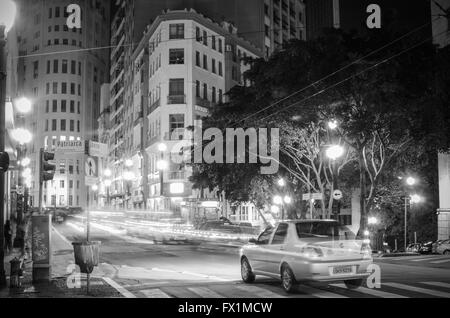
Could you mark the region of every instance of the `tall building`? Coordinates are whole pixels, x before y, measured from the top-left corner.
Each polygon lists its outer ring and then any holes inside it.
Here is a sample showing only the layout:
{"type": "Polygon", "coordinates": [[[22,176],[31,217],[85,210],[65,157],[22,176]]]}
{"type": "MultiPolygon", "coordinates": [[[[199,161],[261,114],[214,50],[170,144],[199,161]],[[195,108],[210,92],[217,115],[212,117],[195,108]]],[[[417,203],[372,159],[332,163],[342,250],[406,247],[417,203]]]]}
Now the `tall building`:
{"type": "MultiPolygon", "coordinates": [[[[170,151],[177,143],[191,141],[186,129],[194,125],[194,121],[207,116],[210,108],[214,105],[225,101],[225,93],[234,85],[245,85],[243,74],[250,66],[243,61],[245,57],[263,57],[263,52],[249,42],[238,36],[238,30],[226,21],[219,24],[192,10],[176,10],[163,12],[146,29],[141,41],[132,52],[132,57],[129,61],[128,70],[124,65],[120,72],[115,64],[120,63],[122,58],[112,61],[112,71],[110,114],[103,116],[110,126],[110,137],[109,148],[112,156],[107,168],[112,171],[109,199],[115,207],[144,208],[150,212],[178,213],[189,219],[194,208],[187,208],[201,196],[193,190],[188,179],[192,172],[188,166],[172,162],[169,157],[170,151]],[[162,173],[158,165],[162,158],[168,166],[162,173]],[[124,80],[125,84],[117,84],[124,80]],[[167,149],[161,149],[161,144],[167,149]],[[118,75],[114,81],[114,74],[118,75]]],[[[207,194],[202,197],[210,201],[216,200],[215,194],[207,194]]]]}
{"type": "Polygon", "coordinates": [[[450,0],[437,0],[435,1],[431,1],[431,14],[433,37],[433,43],[440,47],[444,47],[450,44],[450,0]]]}
{"type": "Polygon", "coordinates": [[[102,83],[109,82],[109,50],[100,48],[109,46],[109,32],[110,2],[106,0],[17,0],[18,14],[16,29],[19,36],[18,86],[17,95],[29,98],[33,105],[32,111],[25,119],[27,128],[33,133],[33,141],[27,147],[33,179],[30,196],[34,206],[38,206],[39,180],[39,152],[42,147],[49,151],[56,151],[55,163],[57,167],[55,178],[43,188],[43,206],[72,207],[85,207],[87,196],[84,177],[84,152],[71,153],[58,151],[64,143],[78,143],[82,146],[86,140],[96,139],[100,99],[100,87],[102,83]],[[71,4],[78,4],[81,9],[81,28],[68,29],[66,7],[71,4]]]}

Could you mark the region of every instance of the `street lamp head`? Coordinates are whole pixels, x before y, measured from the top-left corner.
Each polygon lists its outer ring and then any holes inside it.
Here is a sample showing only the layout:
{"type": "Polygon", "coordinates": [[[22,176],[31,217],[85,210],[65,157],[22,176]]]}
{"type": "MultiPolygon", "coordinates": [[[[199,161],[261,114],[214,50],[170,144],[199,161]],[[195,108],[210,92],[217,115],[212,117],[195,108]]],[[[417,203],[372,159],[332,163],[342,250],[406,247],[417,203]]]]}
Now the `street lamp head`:
{"type": "Polygon", "coordinates": [[[423,201],[422,197],[421,196],[417,194],[414,194],[410,196],[410,202],[413,204],[419,203],[423,201]]]}
{"type": "Polygon", "coordinates": [[[281,205],[283,202],[283,198],[281,196],[277,195],[275,196],[274,196],[273,200],[274,204],[281,205]]]}
{"type": "Polygon", "coordinates": [[[368,224],[373,225],[377,224],[378,222],[377,218],[375,217],[369,217],[368,220],[368,224]]]}
{"type": "Polygon", "coordinates": [[[26,157],[27,158],[22,159],[20,163],[22,167],[24,167],[28,166],[31,162],[30,158],[26,157]]]}
{"type": "Polygon", "coordinates": [[[292,198],[290,196],[286,196],[284,197],[284,201],[286,204],[290,204],[292,202],[292,198]]]}
{"type": "Polygon", "coordinates": [[[98,191],[98,185],[93,185],[92,188],[93,191],[96,192],[98,191]]]}
{"type": "Polygon", "coordinates": [[[415,184],[416,184],[416,179],[412,177],[408,177],[406,180],[407,185],[411,186],[415,184]]]}
{"type": "Polygon", "coordinates": [[[279,213],[280,210],[278,206],[274,205],[272,205],[271,208],[271,212],[276,214],[279,213]]]}
{"type": "Polygon", "coordinates": [[[113,176],[112,175],[112,171],[109,169],[105,169],[104,172],[104,176],[109,177],[113,176]]]}
{"type": "Polygon", "coordinates": [[[336,129],[338,126],[338,122],[334,119],[328,122],[328,127],[332,130],[336,129]]]}
{"type": "Polygon", "coordinates": [[[167,161],[163,160],[159,160],[158,162],[157,160],[157,169],[162,171],[167,169],[168,168],[168,164],[167,161]]]}
{"type": "Polygon", "coordinates": [[[30,100],[28,98],[22,97],[15,101],[15,105],[18,111],[21,113],[25,114],[30,112],[32,108],[32,104],[30,100]]]}
{"type": "Polygon", "coordinates": [[[22,145],[31,142],[32,138],[32,134],[27,130],[22,128],[17,128],[12,131],[12,138],[21,144],[22,145]]]}
{"type": "Polygon", "coordinates": [[[284,179],[282,178],[280,178],[277,182],[278,186],[282,187],[286,186],[284,185],[286,184],[284,179]]]}
{"type": "Polygon", "coordinates": [[[112,183],[112,181],[110,180],[106,180],[105,179],[104,184],[106,187],[110,187],[112,183]]]}
{"type": "Polygon", "coordinates": [[[327,157],[333,160],[335,160],[340,157],[344,154],[344,149],[342,146],[338,145],[331,145],[326,151],[326,153],[327,157]]]}
{"type": "Polygon", "coordinates": [[[158,144],[158,151],[163,152],[165,152],[167,149],[167,145],[165,143],[162,143],[158,144]]]}
{"type": "Polygon", "coordinates": [[[6,34],[12,27],[13,26],[16,14],[16,7],[15,3],[11,0],[1,0],[0,3],[0,25],[4,26],[6,28],[5,29],[6,34]]]}

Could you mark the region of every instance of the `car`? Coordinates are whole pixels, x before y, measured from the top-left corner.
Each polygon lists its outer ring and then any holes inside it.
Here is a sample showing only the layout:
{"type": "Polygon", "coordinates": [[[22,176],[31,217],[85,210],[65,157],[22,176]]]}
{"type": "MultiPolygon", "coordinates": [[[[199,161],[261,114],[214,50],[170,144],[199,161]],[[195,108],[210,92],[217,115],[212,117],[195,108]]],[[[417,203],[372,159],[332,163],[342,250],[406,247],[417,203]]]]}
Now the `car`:
{"type": "Polygon", "coordinates": [[[442,240],[439,240],[435,241],[432,245],[432,252],[433,254],[437,254],[438,253],[437,251],[437,247],[444,241],[442,240]]]}
{"type": "Polygon", "coordinates": [[[283,221],[265,229],[256,239],[250,239],[248,244],[244,245],[240,250],[241,275],[244,283],[252,283],[257,275],[267,276],[281,280],[283,289],[289,293],[294,292],[298,284],[305,281],[327,282],[332,281],[343,281],[348,288],[355,289],[361,286],[369,274],[368,267],[373,263],[372,252],[368,240],[356,240],[354,234],[347,227],[341,225],[337,220],[292,220],[283,221]]]}
{"type": "Polygon", "coordinates": [[[431,254],[433,251],[433,243],[434,242],[430,241],[429,242],[422,244],[418,251],[421,254],[431,254]]]}
{"type": "Polygon", "coordinates": [[[422,245],[419,243],[412,243],[408,245],[406,249],[406,252],[414,253],[418,253],[422,245]]]}
{"type": "Polygon", "coordinates": [[[450,239],[442,241],[439,245],[438,245],[436,249],[437,253],[446,255],[450,255],[450,239]]]}

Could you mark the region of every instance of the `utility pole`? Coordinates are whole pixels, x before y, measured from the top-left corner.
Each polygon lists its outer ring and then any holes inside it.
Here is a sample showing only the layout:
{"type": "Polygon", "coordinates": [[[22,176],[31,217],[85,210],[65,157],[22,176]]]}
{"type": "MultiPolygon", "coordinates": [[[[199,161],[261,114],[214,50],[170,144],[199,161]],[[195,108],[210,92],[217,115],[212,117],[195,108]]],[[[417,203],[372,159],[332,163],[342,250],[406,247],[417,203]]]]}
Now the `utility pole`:
{"type": "MultiPolygon", "coordinates": [[[[5,120],[5,111],[6,89],[6,77],[5,48],[6,44],[5,33],[5,26],[0,24],[0,151],[2,154],[5,150],[5,137],[6,133],[5,120]]],[[[5,171],[2,169],[0,169],[0,288],[6,287],[6,278],[4,264],[4,235],[5,213],[4,209],[5,203],[5,171]]]]}

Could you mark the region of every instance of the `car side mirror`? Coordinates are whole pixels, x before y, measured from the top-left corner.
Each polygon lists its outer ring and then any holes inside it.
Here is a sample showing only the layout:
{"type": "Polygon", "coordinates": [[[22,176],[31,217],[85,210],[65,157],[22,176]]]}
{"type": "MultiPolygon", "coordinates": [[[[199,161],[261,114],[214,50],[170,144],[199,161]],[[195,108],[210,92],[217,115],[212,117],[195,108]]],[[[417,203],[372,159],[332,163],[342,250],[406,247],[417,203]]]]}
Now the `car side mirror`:
{"type": "Polygon", "coordinates": [[[254,238],[250,238],[248,241],[248,243],[256,244],[259,242],[254,238]]]}

